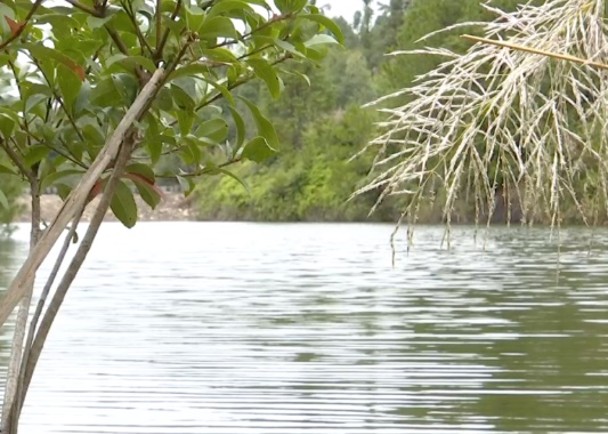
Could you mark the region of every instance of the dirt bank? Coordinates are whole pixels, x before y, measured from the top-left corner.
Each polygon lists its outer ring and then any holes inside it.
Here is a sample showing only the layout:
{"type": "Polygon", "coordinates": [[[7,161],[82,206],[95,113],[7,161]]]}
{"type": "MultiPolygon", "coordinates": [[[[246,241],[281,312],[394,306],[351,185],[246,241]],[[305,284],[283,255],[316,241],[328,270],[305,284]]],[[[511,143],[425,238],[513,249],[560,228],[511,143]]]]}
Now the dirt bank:
{"type": "MultiPolygon", "coordinates": [[[[190,201],[180,193],[165,193],[160,203],[154,211],[138,196],[136,196],[139,218],[140,221],[182,221],[195,220],[195,214],[191,207],[190,201]]],[[[62,205],[62,201],[57,195],[43,195],[41,198],[42,218],[48,222],[57,213],[62,205]]],[[[25,196],[19,200],[23,208],[19,221],[25,222],[29,221],[29,214],[31,209],[29,197],[25,196]]],[[[83,220],[88,221],[93,213],[94,207],[98,199],[96,199],[86,208],[83,220]]],[[[106,220],[111,221],[117,220],[110,211],[106,216],[106,220]]]]}

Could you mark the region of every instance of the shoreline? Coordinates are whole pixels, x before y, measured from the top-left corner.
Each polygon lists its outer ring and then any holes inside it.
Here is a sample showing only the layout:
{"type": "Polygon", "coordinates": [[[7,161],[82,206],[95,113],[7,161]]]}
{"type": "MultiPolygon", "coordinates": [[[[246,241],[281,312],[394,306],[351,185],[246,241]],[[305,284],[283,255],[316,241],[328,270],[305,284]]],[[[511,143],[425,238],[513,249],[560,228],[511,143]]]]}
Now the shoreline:
{"type": "MultiPolygon", "coordinates": [[[[134,195],[138,210],[138,221],[192,221],[196,220],[196,212],[192,209],[190,200],[181,193],[164,193],[158,206],[153,211],[138,195],[134,195]]],[[[41,197],[41,218],[47,221],[51,220],[57,213],[60,209],[63,203],[62,199],[58,196],[53,194],[43,194],[41,197]]],[[[15,222],[26,223],[30,221],[31,204],[29,195],[24,195],[18,201],[18,205],[23,208],[15,222]]],[[[98,204],[99,198],[96,198],[89,204],[85,210],[82,221],[90,221],[94,208],[94,204],[98,204]]],[[[104,221],[118,221],[109,209],[104,221]]]]}

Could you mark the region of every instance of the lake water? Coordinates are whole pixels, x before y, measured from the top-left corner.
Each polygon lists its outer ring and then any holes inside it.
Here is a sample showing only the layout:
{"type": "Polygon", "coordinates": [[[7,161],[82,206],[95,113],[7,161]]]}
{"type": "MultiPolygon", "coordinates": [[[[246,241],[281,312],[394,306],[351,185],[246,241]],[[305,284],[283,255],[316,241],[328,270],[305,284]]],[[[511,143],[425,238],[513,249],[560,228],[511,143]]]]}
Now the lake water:
{"type": "MultiPolygon", "coordinates": [[[[259,224],[227,223],[144,223],[129,231],[116,224],[106,224],[55,326],[36,375],[22,419],[22,433],[260,434],[519,433],[608,433],[608,231],[563,231],[560,256],[548,230],[498,229],[490,231],[485,251],[475,243],[472,229],[456,229],[452,250],[441,249],[442,228],[419,228],[409,256],[401,245],[395,268],[391,267],[390,225],[259,224]]],[[[0,278],[3,284],[25,254],[27,230],[21,226],[12,244],[0,244],[0,278]]],[[[0,328],[0,364],[6,366],[9,327],[0,328]]]]}

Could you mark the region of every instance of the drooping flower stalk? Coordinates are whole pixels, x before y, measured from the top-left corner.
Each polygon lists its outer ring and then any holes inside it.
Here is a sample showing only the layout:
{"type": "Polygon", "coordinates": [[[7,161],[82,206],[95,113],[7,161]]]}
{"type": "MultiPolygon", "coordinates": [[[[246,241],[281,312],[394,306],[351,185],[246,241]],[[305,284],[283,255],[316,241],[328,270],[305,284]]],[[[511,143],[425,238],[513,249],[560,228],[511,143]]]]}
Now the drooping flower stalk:
{"type": "Polygon", "coordinates": [[[373,179],[357,193],[380,189],[379,203],[389,195],[405,195],[404,217],[411,223],[416,221],[420,208],[433,201],[440,201],[444,218],[449,225],[457,207],[468,207],[478,223],[482,217],[489,222],[496,209],[498,199],[505,200],[508,214],[516,210],[524,224],[542,220],[557,226],[563,220],[576,218],[588,225],[600,223],[608,213],[608,72],[603,65],[608,65],[608,34],[604,0],[551,0],[540,5],[526,4],[509,13],[484,4],[495,16],[495,20],[481,25],[485,40],[479,40],[462,55],[442,48],[430,48],[407,52],[395,52],[390,55],[438,55],[447,58],[438,67],[417,78],[411,86],[373,102],[386,117],[380,125],[381,134],[365,147],[375,149],[377,155],[373,179]]]}

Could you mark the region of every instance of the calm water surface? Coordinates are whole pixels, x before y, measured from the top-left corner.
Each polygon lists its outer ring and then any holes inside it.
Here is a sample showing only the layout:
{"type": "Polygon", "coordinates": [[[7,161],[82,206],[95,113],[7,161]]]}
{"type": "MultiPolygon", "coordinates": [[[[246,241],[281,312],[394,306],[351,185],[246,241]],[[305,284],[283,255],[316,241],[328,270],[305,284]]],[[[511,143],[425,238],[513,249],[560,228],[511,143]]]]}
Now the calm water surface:
{"type": "MultiPolygon", "coordinates": [[[[388,238],[392,228],[384,225],[296,225],[197,223],[143,223],[130,231],[113,224],[106,225],[56,324],[24,408],[22,433],[262,434],[523,433],[608,432],[608,232],[565,231],[560,258],[547,230],[494,230],[489,235],[485,252],[475,245],[472,230],[458,229],[452,251],[441,250],[442,228],[419,228],[414,249],[408,256],[402,251],[393,269],[388,238]]],[[[0,287],[25,255],[27,232],[22,226],[11,243],[0,244],[0,287]]],[[[5,370],[10,327],[0,328],[0,364],[5,370]]]]}

